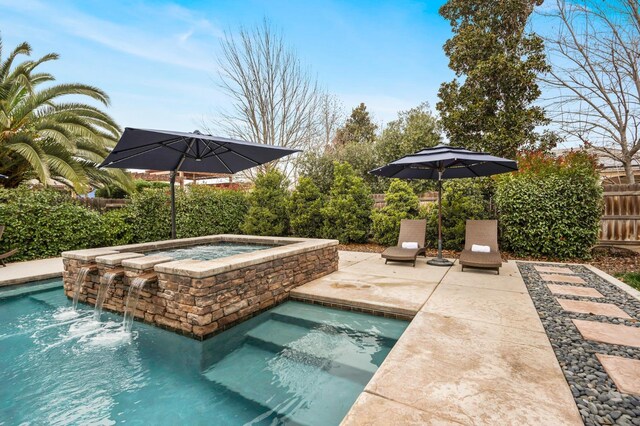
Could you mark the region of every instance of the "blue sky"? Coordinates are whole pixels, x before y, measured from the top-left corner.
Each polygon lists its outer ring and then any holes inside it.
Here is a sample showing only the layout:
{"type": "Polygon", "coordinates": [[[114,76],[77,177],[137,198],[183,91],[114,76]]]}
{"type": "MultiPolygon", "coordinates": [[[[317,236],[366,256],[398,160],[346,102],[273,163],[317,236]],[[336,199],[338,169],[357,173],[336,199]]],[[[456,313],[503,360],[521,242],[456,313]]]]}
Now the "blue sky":
{"type": "Polygon", "coordinates": [[[435,106],[439,84],[453,77],[441,46],[450,35],[449,24],[438,15],[439,1],[328,1],[263,0],[174,1],[128,1],[0,0],[0,28],[6,52],[22,40],[32,44],[35,56],[50,52],[60,53],[61,59],[46,66],[61,82],[81,82],[95,85],[108,92],[112,101],[109,111],[122,126],[160,128],[190,131],[198,128],[203,121],[213,120],[228,101],[218,86],[217,63],[220,39],[225,32],[236,33],[240,26],[256,25],[266,18],[283,33],[284,37],[325,88],[339,98],[347,111],[360,102],[366,102],[377,122],[387,122],[395,118],[398,111],[410,108],[424,101],[435,106]]]}

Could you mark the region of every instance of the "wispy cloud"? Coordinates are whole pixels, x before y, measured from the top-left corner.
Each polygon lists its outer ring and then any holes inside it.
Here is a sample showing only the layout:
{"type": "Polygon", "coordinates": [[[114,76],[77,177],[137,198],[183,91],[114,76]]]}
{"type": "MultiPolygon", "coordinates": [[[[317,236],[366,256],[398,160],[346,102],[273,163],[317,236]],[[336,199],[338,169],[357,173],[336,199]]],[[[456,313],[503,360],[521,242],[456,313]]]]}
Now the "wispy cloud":
{"type": "Polygon", "coordinates": [[[206,19],[199,18],[185,8],[175,5],[143,10],[138,12],[154,14],[154,27],[141,28],[134,23],[126,24],[118,23],[95,17],[59,2],[47,3],[36,0],[13,1],[0,0],[2,7],[26,14],[32,19],[41,19],[46,21],[57,30],[107,47],[114,50],[147,60],[164,63],[196,70],[213,71],[216,67],[212,52],[216,45],[215,40],[223,33],[206,19]]]}

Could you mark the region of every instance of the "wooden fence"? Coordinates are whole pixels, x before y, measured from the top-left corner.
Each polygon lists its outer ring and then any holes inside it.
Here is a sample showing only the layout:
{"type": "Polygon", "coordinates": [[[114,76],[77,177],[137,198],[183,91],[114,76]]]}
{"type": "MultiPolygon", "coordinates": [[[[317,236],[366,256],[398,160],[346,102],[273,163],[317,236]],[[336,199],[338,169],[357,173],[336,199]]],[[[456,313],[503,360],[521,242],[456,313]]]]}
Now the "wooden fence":
{"type": "Polygon", "coordinates": [[[604,185],[604,212],[600,222],[601,226],[600,231],[599,243],[605,245],[640,245],[640,184],[617,184],[613,185],[604,185]]]}
{"type": "MultiPolygon", "coordinates": [[[[437,201],[437,192],[426,192],[420,195],[419,194],[419,199],[420,205],[425,205],[426,203],[433,202],[437,201]]],[[[386,205],[385,198],[385,194],[372,194],[374,201],[374,208],[381,208],[386,205]]]]}
{"type": "Polygon", "coordinates": [[[99,198],[78,198],[77,201],[82,205],[93,210],[104,211],[122,207],[130,201],[127,199],[121,199],[99,198]]]}

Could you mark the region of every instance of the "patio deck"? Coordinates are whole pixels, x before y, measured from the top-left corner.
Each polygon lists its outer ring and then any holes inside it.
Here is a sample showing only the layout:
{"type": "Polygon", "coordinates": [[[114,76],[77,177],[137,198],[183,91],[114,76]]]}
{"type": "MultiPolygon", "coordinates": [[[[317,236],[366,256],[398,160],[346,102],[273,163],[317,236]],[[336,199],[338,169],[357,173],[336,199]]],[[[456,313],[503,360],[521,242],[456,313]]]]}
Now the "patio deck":
{"type": "Polygon", "coordinates": [[[475,270],[462,273],[459,265],[447,268],[429,266],[421,258],[414,269],[410,264],[384,263],[379,254],[340,252],[340,267],[338,272],[297,288],[291,295],[305,300],[375,311],[379,314],[392,314],[414,316],[411,323],[343,421],[343,425],[432,424],[546,424],[583,425],[569,388],[515,262],[505,263],[500,274],[475,270]]]}

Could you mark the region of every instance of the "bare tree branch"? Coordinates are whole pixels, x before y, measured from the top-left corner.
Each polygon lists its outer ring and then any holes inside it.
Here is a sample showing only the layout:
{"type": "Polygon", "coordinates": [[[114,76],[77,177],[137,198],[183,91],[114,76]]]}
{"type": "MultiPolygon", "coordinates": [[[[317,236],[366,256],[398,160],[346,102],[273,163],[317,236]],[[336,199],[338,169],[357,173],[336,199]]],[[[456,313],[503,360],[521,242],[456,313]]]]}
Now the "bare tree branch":
{"type": "MultiPolygon", "coordinates": [[[[242,27],[237,37],[227,34],[222,42],[222,56],[220,60],[221,87],[231,99],[232,107],[222,114],[222,120],[219,124],[226,133],[234,137],[265,144],[307,150],[320,149],[325,145],[337,126],[339,111],[338,103],[320,90],[316,81],[301,64],[294,51],[285,44],[282,36],[274,31],[265,20],[260,26],[250,30],[242,27]]],[[[253,179],[257,172],[269,167],[278,167],[290,178],[295,177],[295,158],[288,157],[248,172],[248,176],[253,179]]]]}
{"type": "Polygon", "coordinates": [[[640,16],[638,0],[613,0],[605,2],[597,0],[582,0],[570,3],[563,0],[556,0],[556,10],[544,15],[558,24],[558,33],[545,39],[552,70],[541,79],[547,86],[547,92],[553,94],[546,99],[548,110],[567,137],[575,139],[622,163],[629,183],[635,183],[632,167],[635,157],[640,150],[640,77],[639,73],[640,47],[640,16]]]}

